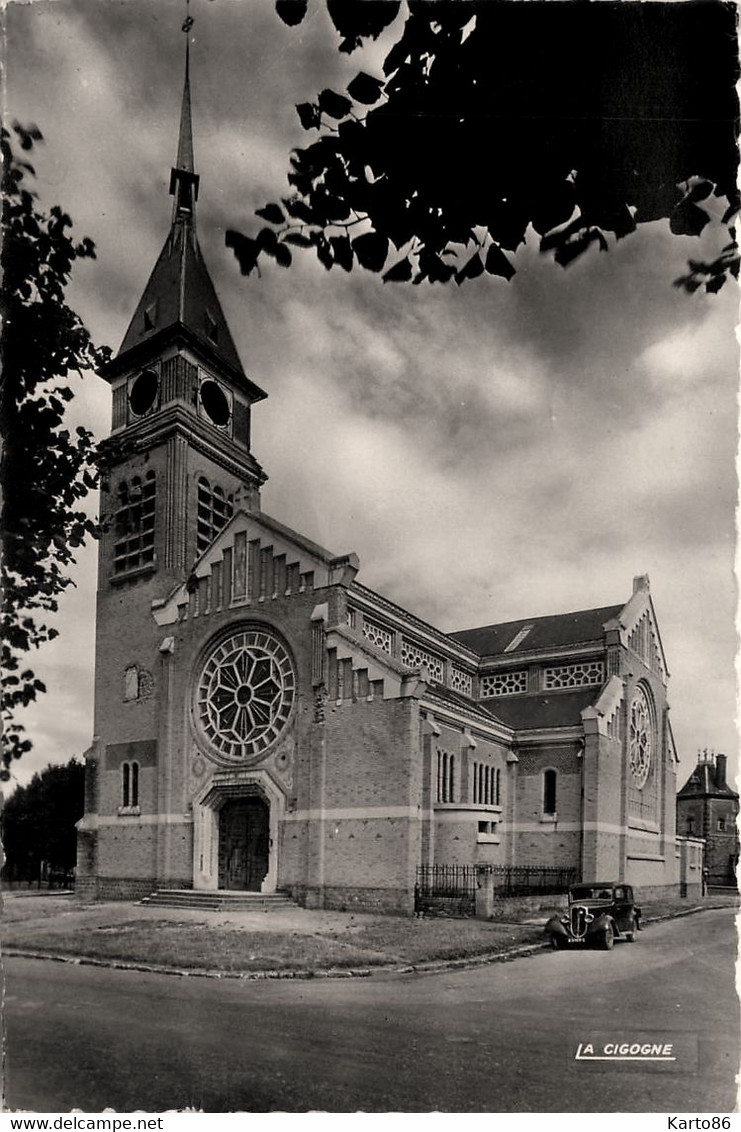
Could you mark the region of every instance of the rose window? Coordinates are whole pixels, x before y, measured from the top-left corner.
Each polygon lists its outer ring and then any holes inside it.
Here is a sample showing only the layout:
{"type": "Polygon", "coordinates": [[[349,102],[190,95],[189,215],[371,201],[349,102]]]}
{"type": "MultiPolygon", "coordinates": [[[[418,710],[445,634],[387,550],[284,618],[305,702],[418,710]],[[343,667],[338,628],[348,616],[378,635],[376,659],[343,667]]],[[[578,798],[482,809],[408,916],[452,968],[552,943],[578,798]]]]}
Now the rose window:
{"type": "Polygon", "coordinates": [[[197,690],[197,712],[203,730],[215,749],[228,758],[242,758],[260,754],[276,740],[286,726],[295,697],[295,677],[293,665],[286,649],[279,639],[267,630],[247,629],[232,635],[213,651],[205,664],[197,690]]]}
{"type": "Polygon", "coordinates": [[[630,716],[629,756],[631,773],[638,789],[642,789],[647,781],[651,767],[652,741],[651,713],[647,697],[642,689],[638,687],[631,705],[630,716]]]}

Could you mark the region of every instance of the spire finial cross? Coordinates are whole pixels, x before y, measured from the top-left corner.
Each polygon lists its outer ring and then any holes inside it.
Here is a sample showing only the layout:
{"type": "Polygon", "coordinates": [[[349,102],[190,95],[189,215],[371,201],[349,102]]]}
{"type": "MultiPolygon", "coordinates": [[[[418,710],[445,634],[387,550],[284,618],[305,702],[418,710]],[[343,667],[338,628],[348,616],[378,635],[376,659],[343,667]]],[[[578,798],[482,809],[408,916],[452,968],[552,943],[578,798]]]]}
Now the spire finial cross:
{"type": "Polygon", "coordinates": [[[193,17],[191,17],[189,7],[190,0],[186,0],[186,17],[182,25],[181,29],[184,33],[188,33],[192,27],[194,23],[193,17]]]}

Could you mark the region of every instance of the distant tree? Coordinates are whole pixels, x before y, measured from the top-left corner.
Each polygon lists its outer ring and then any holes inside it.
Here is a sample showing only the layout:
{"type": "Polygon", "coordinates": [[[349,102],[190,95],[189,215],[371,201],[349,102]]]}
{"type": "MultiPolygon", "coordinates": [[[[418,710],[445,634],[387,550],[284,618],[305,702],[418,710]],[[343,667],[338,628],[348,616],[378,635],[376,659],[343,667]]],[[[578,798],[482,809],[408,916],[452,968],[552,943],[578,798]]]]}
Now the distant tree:
{"type": "Polygon", "coordinates": [[[48,766],[44,771],[35,774],[27,786],[18,787],[5,802],[0,813],[0,828],[5,859],[5,874],[12,879],[36,880],[39,876],[42,861],[52,869],[67,872],[74,867],[76,855],[76,837],[75,822],[82,817],[84,808],[84,764],[74,758],[67,765],[48,766]]]}
{"type": "MultiPolygon", "coordinates": [[[[314,142],[291,153],[291,195],[256,211],[268,225],[252,236],[229,230],[226,240],[247,275],[265,255],[289,267],[293,247],[312,248],[325,268],[359,266],[382,274],[384,281],[463,282],[486,273],[510,280],[515,271],[512,260],[530,225],[540,238],[540,248],[565,267],[594,245],[604,251],[645,222],[668,218],[675,234],[699,235],[709,222],[710,197],[726,201],[722,224],[729,226],[722,254],[710,264],[695,262],[677,285],[718,291],[729,275],[738,276],[738,249],[732,222],[738,207],[736,138],[738,58],[735,3],[616,2],[555,4],[550,0],[406,0],[324,0],[345,53],[384,33],[399,16],[399,32],[384,61],[382,77],[359,72],[342,92],[326,89],[296,109],[304,129],[316,135],[314,142]]],[[[279,16],[291,26],[301,23],[308,0],[275,0],[279,16]]]]}
{"type": "Polygon", "coordinates": [[[71,582],[68,569],[86,537],[95,535],[95,523],[81,508],[81,502],[97,482],[93,434],[80,425],[72,436],[65,424],[65,410],[74,395],[67,381],[69,374],[95,368],[108,357],[108,350],[97,350],[77,314],[65,303],[65,291],[75,260],[95,257],[91,240],[73,241],[70,216],[54,205],[47,216],[37,208],[36,194],[27,185],[35,170],[15,152],[14,145],[27,152],[42,138],[37,128],[15,125],[12,132],[2,129],[2,259],[3,283],[0,310],[3,319],[0,346],[3,376],[0,386],[0,476],[3,494],[0,522],[3,556],[0,578],[3,594],[0,622],[2,641],[2,673],[3,758],[0,779],[8,780],[10,763],[32,747],[14,714],[46,689],[26,662],[25,654],[56,636],[58,631],[44,622],[42,617],[57,610],[59,596],[71,582]]]}

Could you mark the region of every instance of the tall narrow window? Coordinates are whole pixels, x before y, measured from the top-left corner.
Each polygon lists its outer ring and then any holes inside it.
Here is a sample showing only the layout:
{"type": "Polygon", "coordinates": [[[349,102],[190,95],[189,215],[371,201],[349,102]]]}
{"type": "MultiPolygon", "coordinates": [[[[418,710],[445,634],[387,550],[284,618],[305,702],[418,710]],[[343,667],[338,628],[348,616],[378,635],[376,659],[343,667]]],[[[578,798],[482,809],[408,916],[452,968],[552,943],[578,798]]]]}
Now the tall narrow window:
{"type": "Polygon", "coordinates": [[[122,787],[121,800],[122,808],[127,809],[138,807],[139,803],[139,764],[135,761],[122,763],[121,769],[122,779],[122,787]]]}
{"type": "Polygon", "coordinates": [[[552,815],[556,813],[557,805],[557,773],[554,769],[549,769],[544,772],[543,779],[543,813],[547,815],[552,815]]]}
{"type": "Polygon", "coordinates": [[[118,506],[115,514],[114,535],[114,572],[118,573],[154,563],[154,551],[156,485],[154,471],[150,470],[142,477],[134,477],[128,481],[122,481],[118,488],[118,506]]]}
{"type": "Polygon", "coordinates": [[[494,805],[501,806],[500,781],[501,770],[498,767],[495,772],[495,790],[494,805]]]}
{"type": "Polygon", "coordinates": [[[436,802],[441,803],[448,803],[454,801],[456,786],[456,775],[455,756],[438,749],[437,754],[437,769],[436,802]]]}
{"type": "Polygon", "coordinates": [[[233,514],[233,497],[225,495],[224,491],[218,486],[211,486],[206,478],[202,476],[198,479],[197,490],[197,554],[203,553],[224,527],[233,514]]]}

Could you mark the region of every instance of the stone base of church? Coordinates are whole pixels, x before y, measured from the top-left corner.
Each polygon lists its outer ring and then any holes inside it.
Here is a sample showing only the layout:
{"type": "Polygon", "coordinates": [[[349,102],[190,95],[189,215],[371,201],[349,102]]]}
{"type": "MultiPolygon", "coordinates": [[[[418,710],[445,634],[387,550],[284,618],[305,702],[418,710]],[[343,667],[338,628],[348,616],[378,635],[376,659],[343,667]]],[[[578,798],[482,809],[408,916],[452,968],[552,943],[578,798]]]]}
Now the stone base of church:
{"type": "Polygon", "coordinates": [[[686,890],[682,890],[679,884],[634,886],[634,893],[637,903],[662,900],[676,900],[680,898],[686,898],[689,903],[702,896],[702,886],[701,882],[686,884],[686,890]]]}
{"type": "MultiPolygon", "coordinates": [[[[86,876],[77,876],[75,882],[75,896],[82,900],[92,902],[119,901],[137,901],[151,894],[159,886],[155,878],[141,878],[86,876]]],[[[172,888],[180,887],[184,888],[191,887],[184,882],[169,881],[167,887],[172,888]]]]}
{"type": "Polygon", "coordinates": [[[410,915],[414,912],[414,894],[406,889],[339,886],[316,886],[294,885],[290,887],[291,897],[299,904],[307,908],[372,913],[410,915]]]}

